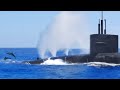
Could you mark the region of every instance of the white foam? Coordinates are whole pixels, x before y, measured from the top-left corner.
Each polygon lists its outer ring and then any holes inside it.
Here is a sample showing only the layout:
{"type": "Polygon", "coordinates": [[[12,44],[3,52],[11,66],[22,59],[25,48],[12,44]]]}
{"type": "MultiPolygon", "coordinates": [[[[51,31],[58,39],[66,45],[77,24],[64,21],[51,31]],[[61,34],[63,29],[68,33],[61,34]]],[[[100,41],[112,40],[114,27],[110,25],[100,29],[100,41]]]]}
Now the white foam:
{"type": "Polygon", "coordinates": [[[49,59],[40,64],[43,65],[71,65],[65,62],[61,59],[57,59],[53,60],[49,58],[47,58],[49,59]]]}
{"type": "Polygon", "coordinates": [[[89,66],[120,66],[120,64],[109,63],[103,62],[91,62],[87,63],[83,63],[86,64],[89,66]]]}

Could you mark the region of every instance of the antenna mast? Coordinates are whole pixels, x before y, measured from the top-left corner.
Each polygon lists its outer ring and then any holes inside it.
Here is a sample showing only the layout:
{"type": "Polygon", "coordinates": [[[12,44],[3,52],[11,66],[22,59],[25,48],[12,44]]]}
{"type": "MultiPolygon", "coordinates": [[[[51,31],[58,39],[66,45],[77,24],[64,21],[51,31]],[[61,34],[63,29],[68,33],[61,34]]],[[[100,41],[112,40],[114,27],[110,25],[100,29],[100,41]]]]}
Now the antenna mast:
{"type": "Polygon", "coordinates": [[[101,34],[103,34],[103,10],[101,13],[101,34]]]}
{"type": "Polygon", "coordinates": [[[101,13],[102,16],[101,17],[102,21],[103,19],[103,10],[101,13]]]}

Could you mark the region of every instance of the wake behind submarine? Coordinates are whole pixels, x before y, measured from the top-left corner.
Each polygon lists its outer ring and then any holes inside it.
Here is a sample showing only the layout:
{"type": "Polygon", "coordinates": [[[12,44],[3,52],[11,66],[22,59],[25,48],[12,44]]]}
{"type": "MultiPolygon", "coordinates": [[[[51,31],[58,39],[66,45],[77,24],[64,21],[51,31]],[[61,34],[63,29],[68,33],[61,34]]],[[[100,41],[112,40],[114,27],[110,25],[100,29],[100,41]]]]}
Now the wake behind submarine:
{"type": "MultiPolygon", "coordinates": [[[[81,55],[66,56],[56,57],[52,57],[49,59],[61,59],[65,62],[70,63],[80,63],[95,62],[104,62],[109,63],[120,64],[120,53],[118,53],[118,35],[107,34],[106,31],[106,19],[103,20],[103,13],[102,11],[102,16],[101,21],[99,18],[98,29],[98,34],[91,34],[90,37],[90,52],[89,54],[81,55]]],[[[39,59],[32,61],[25,61],[31,64],[40,64],[44,62],[45,60],[49,60],[47,59],[41,59],[37,58],[39,59]]]]}

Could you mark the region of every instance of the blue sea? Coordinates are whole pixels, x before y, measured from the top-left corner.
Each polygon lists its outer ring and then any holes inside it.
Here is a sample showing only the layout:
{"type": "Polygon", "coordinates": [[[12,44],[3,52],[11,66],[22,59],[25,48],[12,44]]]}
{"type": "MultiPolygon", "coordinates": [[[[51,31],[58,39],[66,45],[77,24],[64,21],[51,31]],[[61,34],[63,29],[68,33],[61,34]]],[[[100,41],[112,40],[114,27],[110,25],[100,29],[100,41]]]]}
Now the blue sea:
{"type": "Polygon", "coordinates": [[[38,52],[36,48],[0,48],[0,79],[119,79],[120,77],[120,66],[118,65],[102,63],[98,63],[74,64],[59,64],[61,65],[53,64],[47,64],[37,65],[33,65],[22,63],[23,61],[34,60],[38,57],[38,52]],[[16,58],[10,55],[9,55],[5,53],[12,52],[16,55],[16,58]],[[8,57],[11,59],[8,59],[4,60],[4,57],[8,57]]]}

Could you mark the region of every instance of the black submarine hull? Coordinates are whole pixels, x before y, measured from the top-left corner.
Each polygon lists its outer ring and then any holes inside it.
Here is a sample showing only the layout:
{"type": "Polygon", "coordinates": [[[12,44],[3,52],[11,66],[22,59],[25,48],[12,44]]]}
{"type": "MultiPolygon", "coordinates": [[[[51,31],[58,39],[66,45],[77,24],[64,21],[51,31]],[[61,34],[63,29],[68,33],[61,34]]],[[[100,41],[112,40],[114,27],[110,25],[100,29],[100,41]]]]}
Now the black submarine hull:
{"type": "MultiPolygon", "coordinates": [[[[78,55],[68,56],[54,57],[49,58],[53,60],[57,59],[61,59],[65,62],[70,63],[81,63],[96,62],[103,62],[107,63],[120,64],[120,53],[100,53],[96,55],[87,54],[85,55],[78,55]]],[[[25,61],[22,63],[36,64],[40,64],[49,59],[47,58],[45,59],[39,59],[32,61],[25,61]]]]}

